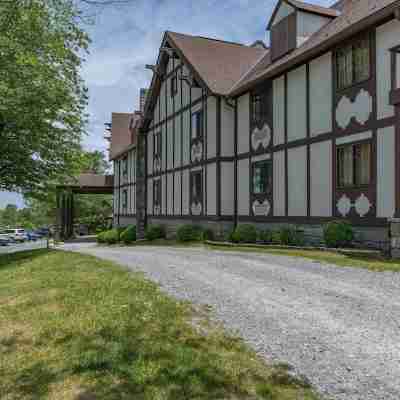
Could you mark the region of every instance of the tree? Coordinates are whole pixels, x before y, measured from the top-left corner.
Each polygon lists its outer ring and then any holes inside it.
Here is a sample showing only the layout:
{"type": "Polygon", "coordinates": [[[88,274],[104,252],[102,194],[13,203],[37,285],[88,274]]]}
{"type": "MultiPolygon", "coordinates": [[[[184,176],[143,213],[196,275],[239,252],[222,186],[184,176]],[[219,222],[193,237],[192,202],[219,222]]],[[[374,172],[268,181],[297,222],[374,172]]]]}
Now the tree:
{"type": "Polygon", "coordinates": [[[56,181],[63,181],[78,170],[80,142],[85,126],[85,116],[84,111],[87,101],[87,91],[79,74],[83,56],[89,42],[88,37],[79,25],[80,12],[72,0],[16,0],[10,1],[0,0],[0,146],[1,150],[0,165],[0,190],[45,192],[49,183],[56,181]]]}
{"type": "Polygon", "coordinates": [[[3,211],[2,209],[1,218],[1,224],[5,227],[14,227],[17,225],[18,219],[18,210],[16,205],[12,204],[7,204],[7,205],[3,211]]]}

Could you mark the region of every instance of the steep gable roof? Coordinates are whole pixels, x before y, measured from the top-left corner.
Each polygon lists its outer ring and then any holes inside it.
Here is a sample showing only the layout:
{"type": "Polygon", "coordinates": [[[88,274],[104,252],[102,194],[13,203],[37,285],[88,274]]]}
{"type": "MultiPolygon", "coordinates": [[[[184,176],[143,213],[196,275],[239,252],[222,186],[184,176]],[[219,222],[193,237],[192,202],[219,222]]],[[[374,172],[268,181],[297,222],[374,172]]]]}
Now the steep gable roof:
{"type": "MultiPolygon", "coordinates": [[[[170,46],[177,54],[192,72],[198,83],[207,89],[212,93],[218,95],[227,95],[232,87],[260,58],[264,54],[269,50],[259,47],[252,47],[237,43],[229,42],[221,40],[166,31],[162,43],[161,47],[170,46]]],[[[147,115],[150,108],[158,95],[161,85],[161,78],[154,73],[151,85],[145,108],[145,115],[147,115]]],[[[161,65],[163,62],[163,57],[160,52],[156,65],[161,65]]]]}
{"type": "Polygon", "coordinates": [[[363,30],[386,17],[389,17],[400,4],[400,0],[347,0],[343,6],[341,14],[329,22],[313,35],[299,47],[271,64],[267,54],[259,62],[259,66],[256,66],[233,86],[230,92],[230,96],[236,96],[244,92],[259,82],[278,75],[290,68],[303,63],[309,59],[329,50],[333,46],[346,38],[351,36],[363,30]]]}

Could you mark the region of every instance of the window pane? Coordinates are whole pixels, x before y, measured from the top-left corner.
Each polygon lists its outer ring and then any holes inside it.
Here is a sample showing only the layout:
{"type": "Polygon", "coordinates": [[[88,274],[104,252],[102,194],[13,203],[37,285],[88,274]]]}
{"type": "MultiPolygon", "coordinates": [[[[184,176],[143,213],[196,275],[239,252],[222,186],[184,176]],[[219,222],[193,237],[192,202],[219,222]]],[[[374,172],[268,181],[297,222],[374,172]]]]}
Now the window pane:
{"type": "Polygon", "coordinates": [[[353,80],[353,71],[352,50],[352,46],[348,46],[338,51],[337,56],[337,84],[338,88],[342,88],[347,87],[351,85],[353,80]]]}
{"type": "Polygon", "coordinates": [[[365,143],[355,146],[355,152],[354,150],[355,158],[355,180],[357,185],[366,185],[370,183],[370,165],[371,147],[369,143],[365,143]]]}
{"type": "Polygon", "coordinates": [[[197,173],[192,175],[192,189],[191,187],[192,195],[192,200],[200,200],[202,196],[202,175],[199,173],[197,173]]]}
{"type": "Polygon", "coordinates": [[[345,186],[353,186],[353,146],[350,145],[345,147],[339,148],[337,153],[338,173],[338,186],[342,187],[345,186]]]}
{"type": "Polygon", "coordinates": [[[264,193],[268,192],[268,190],[271,184],[271,165],[269,161],[259,162],[254,164],[253,169],[253,193],[257,194],[264,193]]]}
{"type": "Polygon", "coordinates": [[[355,77],[354,75],[355,82],[359,82],[368,79],[370,74],[370,53],[369,42],[368,37],[359,41],[354,47],[354,71],[355,77]]]}

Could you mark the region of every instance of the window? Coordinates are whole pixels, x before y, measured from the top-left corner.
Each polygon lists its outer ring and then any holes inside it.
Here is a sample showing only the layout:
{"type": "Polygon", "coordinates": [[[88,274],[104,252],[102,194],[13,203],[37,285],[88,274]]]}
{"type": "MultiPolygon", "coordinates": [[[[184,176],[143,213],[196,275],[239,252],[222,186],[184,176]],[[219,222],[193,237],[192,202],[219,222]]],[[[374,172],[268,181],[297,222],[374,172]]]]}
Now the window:
{"type": "Polygon", "coordinates": [[[171,95],[172,97],[176,95],[178,91],[178,82],[177,77],[175,74],[171,79],[171,95]]]}
{"type": "Polygon", "coordinates": [[[123,176],[126,176],[128,173],[128,158],[126,157],[124,157],[122,161],[122,170],[123,176]]]}
{"type": "Polygon", "coordinates": [[[269,160],[265,160],[263,161],[255,162],[252,167],[253,177],[253,194],[262,194],[270,192],[272,187],[272,162],[269,160]]]}
{"type": "Polygon", "coordinates": [[[197,112],[192,114],[192,139],[198,139],[202,138],[203,134],[203,111],[201,110],[197,112]]]}
{"type": "Polygon", "coordinates": [[[153,146],[153,153],[155,158],[157,157],[161,157],[161,132],[159,132],[154,135],[153,146]]]}
{"type": "Polygon", "coordinates": [[[353,85],[368,79],[370,75],[370,43],[369,36],[365,36],[346,46],[337,51],[336,55],[337,77],[337,88],[342,89],[353,85]]]}
{"type": "Polygon", "coordinates": [[[191,202],[200,203],[202,202],[202,175],[201,171],[198,171],[191,174],[191,202]]]}
{"type": "Polygon", "coordinates": [[[259,123],[262,119],[263,118],[262,101],[262,96],[259,94],[253,94],[252,97],[252,122],[255,124],[259,123]]]}
{"type": "Polygon", "coordinates": [[[370,184],[371,176],[371,143],[363,143],[359,144],[349,145],[337,148],[337,187],[349,187],[366,185],[370,184]]]}
{"type": "Polygon", "coordinates": [[[153,182],[153,200],[154,204],[152,204],[156,207],[161,207],[161,193],[162,195],[161,188],[161,179],[159,179],[154,181],[153,182]]]}
{"type": "Polygon", "coordinates": [[[123,212],[126,212],[128,203],[128,193],[126,189],[124,191],[123,189],[122,196],[122,206],[123,212]]]}

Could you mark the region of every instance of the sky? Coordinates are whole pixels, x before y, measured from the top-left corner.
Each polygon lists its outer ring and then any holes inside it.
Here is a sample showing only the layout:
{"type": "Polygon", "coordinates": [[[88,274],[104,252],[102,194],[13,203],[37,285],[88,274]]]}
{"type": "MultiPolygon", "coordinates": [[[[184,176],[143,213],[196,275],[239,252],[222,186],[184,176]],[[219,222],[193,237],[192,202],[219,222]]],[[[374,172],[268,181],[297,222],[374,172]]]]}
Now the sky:
{"type": "MultiPolygon", "coordinates": [[[[92,42],[82,70],[82,75],[89,90],[89,100],[88,109],[89,117],[88,134],[84,139],[85,149],[106,151],[107,145],[103,138],[105,122],[111,122],[111,112],[129,112],[139,108],[139,88],[149,86],[151,78],[151,72],[145,69],[145,64],[155,64],[159,47],[165,30],[197,35],[250,44],[257,40],[262,40],[268,43],[266,25],[278,0],[131,0],[128,5],[113,5],[92,9],[88,12],[94,15],[92,24],[85,27],[91,38],[92,42]]],[[[10,202],[22,207],[23,203],[21,196],[0,191],[0,209],[10,202]]],[[[314,4],[327,5],[333,4],[334,0],[311,0],[314,4]]]]}

